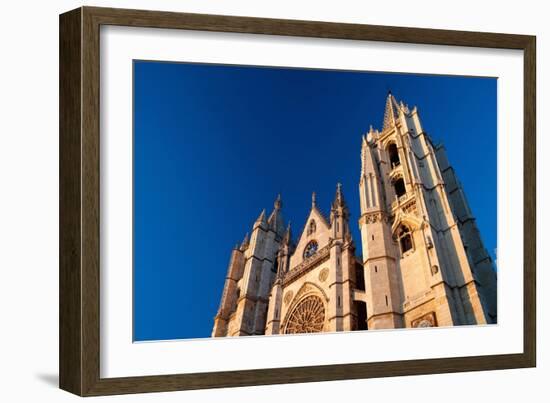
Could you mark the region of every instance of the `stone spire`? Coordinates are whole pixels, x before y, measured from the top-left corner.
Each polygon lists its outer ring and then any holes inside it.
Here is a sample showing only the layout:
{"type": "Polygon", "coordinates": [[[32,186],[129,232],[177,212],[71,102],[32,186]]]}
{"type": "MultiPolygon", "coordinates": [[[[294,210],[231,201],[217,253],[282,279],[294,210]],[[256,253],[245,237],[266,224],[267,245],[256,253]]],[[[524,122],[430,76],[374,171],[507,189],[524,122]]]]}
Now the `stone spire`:
{"type": "Polygon", "coordinates": [[[276,199],[274,203],[274,210],[270,215],[268,219],[269,228],[271,229],[280,236],[282,236],[284,231],[284,224],[281,212],[282,204],[281,195],[279,194],[276,199]]]}
{"type": "Polygon", "coordinates": [[[366,171],[366,160],[365,162],[366,155],[369,151],[368,152],[368,147],[369,147],[367,139],[365,135],[362,136],[361,155],[361,177],[365,175],[366,171]]]}
{"type": "Polygon", "coordinates": [[[282,207],[282,203],[281,194],[279,193],[274,203],[274,207],[276,210],[280,210],[282,207]]]}
{"type": "Polygon", "coordinates": [[[391,92],[389,90],[386,102],[385,110],[384,114],[383,129],[384,130],[395,125],[396,120],[398,117],[398,108],[399,108],[395,99],[391,92]]]}
{"type": "Polygon", "coordinates": [[[349,215],[349,211],[346,204],[343,194],[342,189],[342,185],[338,182],[336,191],[335,198],[332,204],[331,213],[331,221],[332,237],[335,239],[343,239],[349,230],[348,225],[349,215]]]}
{"type": "Polygon", "coordinates": [[[375,176],[378,176],[378,172],[374,154],[375,150],[371,147],[365,137],[363,137],[362,145],[361,150],[361,176],[372,174],[375,176]]]}
{"type": "Polygon", "coordinates": [[[311,201],[311,207],[310,214],[313,209],[324,222],[328,227],[329,223],[329,222],[327,218],[319,208],[317,204],[316,192],[312,192],[311,201]]]}
{"type": "Polygon", "coordinates": [[[344,197],[342,191],[342,187],[341,183],[337,183],[337,187],[335,197],[333,204],[333,209],[339,207],[348,209],[347,208],[344,197]]]}
{"type": "Polygon", "coordinates": [[[363,142],[361,153],[361,161],[360,190],[360,203],[361,215],[374,208],[378,210],[382,209],[384,205],[383,198],[383,187],[376,158],[377,148],[368,144],[368,142],[363,142]]]}
{"type": "Polygon", "coordinates": [[[290,245],[292,240],[291,227],[291,223],[290,220],[285,231],[285,233],[283,237],[281,245],[288,246],[290,245]]]}
{"type": "Polygon", "coordinates": [[[264,208],[256,220],[253,227],[255,228],[259,226],[266,228],[267,227],[266,212],[264,208]]]}
{"type": "Polygon", "coordinates": [[[292,243],[291,226],[290,222],[289,222],[285,231],[277,252],[277,264],[276,268],[277,272],[277,278],[276,282],[281,281],[285,274],[289,269],[289,260],[291,255],[293,251],[294,246],[292,243]]]}

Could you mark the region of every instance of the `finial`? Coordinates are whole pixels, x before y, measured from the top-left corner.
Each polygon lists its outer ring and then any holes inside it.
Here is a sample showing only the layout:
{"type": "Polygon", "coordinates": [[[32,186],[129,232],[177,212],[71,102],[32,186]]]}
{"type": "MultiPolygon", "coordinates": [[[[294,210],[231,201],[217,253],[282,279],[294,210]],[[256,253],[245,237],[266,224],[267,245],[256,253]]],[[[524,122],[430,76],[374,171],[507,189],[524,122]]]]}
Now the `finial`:
{"type": "Polygon", "coordinates": [[[279,193],[274,203],[274,208],[278,210],[282,208],[282,202],[280,193],[279,193]]]}
{"type": "Polygon", "coordinates": [[[312,207],[315,207],[316,205],[316,193],[314,192],[312,192],[312,207]]]}
{"type": "Polygon", "coordinates": [[[345,207],[345,202],[344,197],[342,191],[342,185],[339,181],[337,184],[336,194],[332,207],[335,208],[340,206],[341,207],[345,207]]]}

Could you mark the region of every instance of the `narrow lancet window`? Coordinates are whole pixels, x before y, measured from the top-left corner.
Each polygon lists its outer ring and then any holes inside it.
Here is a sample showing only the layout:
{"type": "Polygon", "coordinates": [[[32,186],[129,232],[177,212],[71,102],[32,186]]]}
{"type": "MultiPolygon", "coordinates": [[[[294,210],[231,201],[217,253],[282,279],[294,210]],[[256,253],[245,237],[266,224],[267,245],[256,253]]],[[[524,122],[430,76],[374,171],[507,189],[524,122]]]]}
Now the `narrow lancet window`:
{"type": "Polygon", "coordinates": [[[311,220],[308,227],[307,234],[308,236],[314,234],[316,230],[316,225],[315,220],[311,220]]]}
{"type": "Polygon", "coordinates": [[[390,161],[390,165],[392,169],[400,165],[400,161],[397,147],[395,143],[391,143],[388,148],[388,152],[390,161]]]}
{"type": "Polygon", "coordinates": [[[403,179],[404,178],[398,178],[394,183],[394,190],[397,197],[401,197],[401,196],[405,195],[406,191],[405,185],[403,179]]]}
{"type": "Polygon", "coordinates": [[[407,226],[403,225],[401,225],[401,226],[398,233],[398,240],[400,247],[402,255],[403,254],[407,252],[413,248],[412,237],[410,230],[407,226]]]}

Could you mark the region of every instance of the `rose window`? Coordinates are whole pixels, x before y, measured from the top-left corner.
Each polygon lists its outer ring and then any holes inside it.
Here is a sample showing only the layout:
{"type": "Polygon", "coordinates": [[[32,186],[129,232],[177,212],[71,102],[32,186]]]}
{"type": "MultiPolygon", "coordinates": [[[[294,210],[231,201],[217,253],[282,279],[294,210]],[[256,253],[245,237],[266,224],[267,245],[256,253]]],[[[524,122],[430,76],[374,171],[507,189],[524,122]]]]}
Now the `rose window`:
{"type": "Polygon", "coordinates": [[[321,299],[316,296],[308,296],[297,305],[291,313],[288,319],[285,330],[285,334],[308,333],[313,333],[322,332],[325,319],[325,308],[321,299]]]}
{"type": "Polygon", "coordinates": [[[310,257],[316,253],[318,249],[318,245],[316,241],[310,241],[306,246],[304,250],[304,258],[308,258],[310,257]]]}

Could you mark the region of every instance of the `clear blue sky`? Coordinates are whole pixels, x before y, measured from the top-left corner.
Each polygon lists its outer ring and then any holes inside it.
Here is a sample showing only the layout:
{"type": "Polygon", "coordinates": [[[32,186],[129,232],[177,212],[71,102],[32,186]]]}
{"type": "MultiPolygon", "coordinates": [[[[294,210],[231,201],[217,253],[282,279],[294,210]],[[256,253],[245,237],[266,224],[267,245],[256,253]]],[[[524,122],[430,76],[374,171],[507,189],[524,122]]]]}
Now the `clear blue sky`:
{"type": "Polygon", "coordinates": [[[450,159],[464,187],[487,249],[494,256],[496,239],[496,79],[253,67],[167,63],[136,61],[134,67],[134,340],[154,340],[209,337],[220,299],[231,250],[244,236],[264,207],[270,212],[277,193],[282,193],[284,218],[292,220],[295,238],[302,227],[311,203],[311,192],[315,190],[319,207],[327,214],[337,182],[341,182],[350,210],[353,235],[360,254],[360,236],[358,231],[360,154],[361,137],[371,125],[380,129],[388,90],[409,106],[418,106],[424,128],[436,142],[444,142],[450,159]]]}

